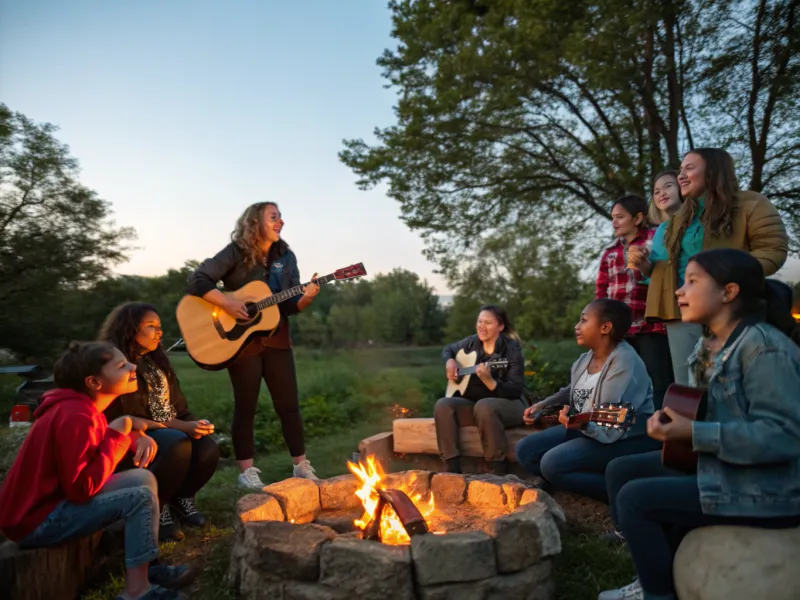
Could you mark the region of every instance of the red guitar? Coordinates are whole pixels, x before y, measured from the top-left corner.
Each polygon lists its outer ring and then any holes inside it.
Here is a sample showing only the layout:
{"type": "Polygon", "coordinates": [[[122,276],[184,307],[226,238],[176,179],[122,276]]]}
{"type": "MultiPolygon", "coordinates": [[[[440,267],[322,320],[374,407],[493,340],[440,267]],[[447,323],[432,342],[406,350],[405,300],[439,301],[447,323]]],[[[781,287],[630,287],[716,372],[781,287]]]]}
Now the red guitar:
{"type": "MultiPolygon", "coordinates": [[[[675,384],[671,384],[665,393],[663,407],[668,407],[680,415],[693,421],[701,419],[705,416],[707,405],[707,394],[706,390],[675,384]]],[[[697,469],[698,454],[694,452],[691,439],[683,441],[668,441],[663,443],[662,450],[662,464],[666,467],[687,473],[695,473],[697,469]]],[[[662,413],[662,422],[668,423],[671,419],[662,413]]]]}
{"type": "MultiPolygon", "coordinates": [[[[573,409],[569,412],[567,429],[576,429],[586,423],[592,422],[607,427],[619,429],[628,429],[635,421],[635,412],[630,404],[603,404],[593,411],[582,413],[575,413],[573,409]]],[[[558,416],[564,406],[556,405],[544,408],[533,414],[534,425],[545,427],[559,425],[558,416]]]]}

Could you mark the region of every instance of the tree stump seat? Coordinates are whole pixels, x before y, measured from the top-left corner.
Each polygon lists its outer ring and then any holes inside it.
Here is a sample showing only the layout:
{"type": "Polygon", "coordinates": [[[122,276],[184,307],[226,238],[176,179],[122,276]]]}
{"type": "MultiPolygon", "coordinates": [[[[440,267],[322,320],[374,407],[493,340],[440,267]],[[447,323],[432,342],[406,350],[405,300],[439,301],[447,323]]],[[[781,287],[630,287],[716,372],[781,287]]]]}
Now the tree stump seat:
{"type": "Polygon", "coordinates": [[[121,562],[122,535],[99,531],[89,536],[69,541],[57,546],[25,550],[10,540],[0,543],[0,588],[3,598],[9,600],[33,600],[74,599],[94,580],[114,565],[121,562]]]}

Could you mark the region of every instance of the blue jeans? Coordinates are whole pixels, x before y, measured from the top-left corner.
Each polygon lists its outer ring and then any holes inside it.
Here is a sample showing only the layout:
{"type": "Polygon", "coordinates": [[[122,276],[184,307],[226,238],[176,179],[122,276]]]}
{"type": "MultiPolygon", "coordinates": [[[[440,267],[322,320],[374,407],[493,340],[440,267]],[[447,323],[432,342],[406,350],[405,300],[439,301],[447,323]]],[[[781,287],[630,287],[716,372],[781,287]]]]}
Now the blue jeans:
{"type": "Polygon", "coordinates": [[[30,534],[18,544],[24,549],[57,545],[69,540],[89,535],[119,520],[125,520],[125,563],[128,568],[136,567],[150,562],[158,557],[158,531],[159,519],[156,480],[152,473],[143,468],[112,475],[101,491],[84,504],[76,504],[65,500],[59,503],[46,519],[30,534]]]}
{"type": "Polygon", "coordinates": [[[605,477],[605,473],[608,463],[619,456],[647,452],[659,447],[661,443],[643,435],[626,438],[607,445],[585,436],[577,430],[567,430],[562,424],[528,436],[519,442],[516,447],[517,460],[527,471],[542,477],[555,488],[587,496],[608,504],[605,477]]]}
{"type": "Polygon", "coordinates": [[[610,462],[607,471],[608,493],[612,503],[612,514],[627,543],[646,598],[675,598],[672,572],[674,556],[683,537],[690,530],[702,526],[730,524],[769,528],[796,527],[800,522],[800,517],[761,518],[743,517],[731,517],[704,514],[700,502],[700,494],[696,475],[688,475],[665,469],[661,464],[660,451],[634,456],[625,456],[610,462]]]}

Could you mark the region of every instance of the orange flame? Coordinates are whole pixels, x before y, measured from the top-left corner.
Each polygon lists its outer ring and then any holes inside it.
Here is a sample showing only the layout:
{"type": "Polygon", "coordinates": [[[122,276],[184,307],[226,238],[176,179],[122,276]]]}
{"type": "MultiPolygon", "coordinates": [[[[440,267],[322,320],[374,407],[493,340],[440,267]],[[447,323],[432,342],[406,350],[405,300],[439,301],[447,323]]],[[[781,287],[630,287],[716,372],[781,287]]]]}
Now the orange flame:
{"type": "Polygon", "coordinates": [[[795,321],[800,323],[800,312],[796,310],[792,310],[792,315],[795,320],[795,321]]]}
{"type": "MultiPolygon", "coordinates": [[[[363,530],[375,518],[379,500],[378,489],[385,489],[384,481],[385,475],[382,470],[380,463],[376,463],[374,456],[367,456],[366,464],[360,461],[356,464],[348,461],[348,468],[362,483],[361,487],[355,492],[361,501],[365,511],[361,518],[354,521],[355,525],[363,530]]],[[[380,538],[383,544],[394,545],[410,544],[410,538],[396,513],[389,505],[385,505],[380,516],[380,538]]],[[[426,520],[432,515],[435,509],[433,494],[431,493],[428,502],[422,502],[422,497],[416,493],[411,493],[402,484],[398,489],[404,491],[426,520]]]]}

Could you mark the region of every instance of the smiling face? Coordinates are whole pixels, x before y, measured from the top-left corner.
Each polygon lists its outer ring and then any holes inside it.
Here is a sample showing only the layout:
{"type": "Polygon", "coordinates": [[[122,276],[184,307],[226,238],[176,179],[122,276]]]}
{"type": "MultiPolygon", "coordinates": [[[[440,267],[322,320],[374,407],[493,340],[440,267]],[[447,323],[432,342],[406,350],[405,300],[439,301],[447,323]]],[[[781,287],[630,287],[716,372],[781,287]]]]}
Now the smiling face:
{"type": "Polygon", "coordinates": [[[739,294],[739,285],[735,283],[730,283],[722,287],[695,261],[690,261],[687,266],[684,285],[676,291],[677,299],[683,322],[708,324],[728,305],[734,302],[739,294]]]}
{"type": "Polygon", "coordinates": [[[706,162],[699,154],[693,153],[688,153],[682,161],[678,178],[682,195],[686,198],[698,199],[705,195],[706,183],[705,179],[706,171],[706,162]]]}
{"type": "Polygon", "coordinates": [[[493,313],[489,311],[481,311],[479,314],[476,325],[476,332],[480,341],[484,342],[497,339],[504,328],[504,327],[493,313]]]}
{"type": "Polygon", "coordinates": [[[678,180],[675,176],[670,174],[661,177],[655,181],[653,192],[653,200],[659,210],[669,215],[677,211],[681,204],[681,198],[678,180]]]}
{"type": "MultiPolygon", "coordinates": [[[[87,388],[97,397],[107,398],[109,403],[118,396],[135,392],[138,388],[138,382],[136,376],[136,366],[127,360],[120,350],[115,348],[111,357],[103,366],[99,373],[86,378],[85,383],[87,388]]],[[[97,407],[101,411],[106,408],[97,407]]]]}
{"type": "Polygon", "coordinates": [[[280,236],[284,223],[282,219],[281,214],[277,206],[269,203],[264,209],[263,216],[263,228],[262,232],[263,238],[267,241],[274,243],[280,241],[280,236]]]}
{"type": "Polygon", "coordinates": [[[147,352],[152,352],[157,349],[161,341],[163,334],[160,318],[155,312],[149,311],[144,316],[141,321],[135,337],[136,343],[147,352]]]}

